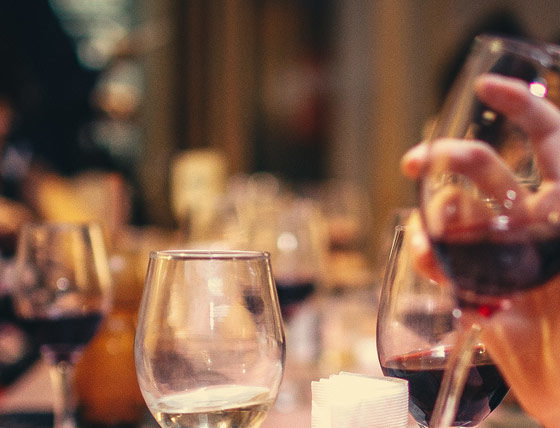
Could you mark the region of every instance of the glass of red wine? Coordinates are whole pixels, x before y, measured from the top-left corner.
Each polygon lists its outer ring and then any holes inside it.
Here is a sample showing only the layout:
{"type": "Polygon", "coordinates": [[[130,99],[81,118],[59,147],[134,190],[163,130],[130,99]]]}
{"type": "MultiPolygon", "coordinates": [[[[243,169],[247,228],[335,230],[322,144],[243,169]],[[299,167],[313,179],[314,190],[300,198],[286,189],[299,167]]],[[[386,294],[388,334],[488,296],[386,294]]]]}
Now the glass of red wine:
{"type": "Polygon", "coordinates": [[[239,427],[256,428],[260,426],[276,399],[284,370],[285,342],[282,320],[268,253],[248,251],[194,251],[171,250],[151,252],[135,337],[135,365],[140,389],[149,408],[161,428],[200,427],[239,427]]]}
{"type": "Polygon", "coordinates": [[[324,269],[327,250],[326,225],[321,211],[313,200],[287,194],[276,198],[272,206],[266,207],[266,213],[263,213],[257,228],[253,232],[249,244],[252,249],[259,250],[264,250],[270,253],[272,263],[274,267],[274,276],[283,318],[288,325],[309,298],[316,293],[324,279],[324,269]]]}
{"type": "MultiPolygon", "coordinates": [[[[420,427],[429,427],[446,366],[458,336],[455,302],[449,288],[421,275],[413,266],[414,260],[404,226],[396,226],[382,287],[377,324],[377,345],[380,364],[385,375],[404,379],[409,382],[409,412],[420,427]]],[[[468,367],[464,389],[458,400],[457,412],[450,424],[454,427],[471,427],[479,425],[502,401],[509,389],[482,342],[478,341],[474,347],[473,357],[468,367]]]]}
{"type": "Polygon", "coordinates": [[[557,139],[552,137],[550,124],[557,115],[554,103],[557,99],[560,76],[560,46],[492,36],[481,36],[476,39],[461,73],[446,101],[427,146],[427,164],[421,173],[420,194],[420,210],[424,227],[432,244],[439,265],[449,279],[461,316],[462,333],[460,343],[451,359],[441,390],[431,427],[448,427],[453,417],[466,375],[481,330],[495,319],[494,315],[509,308],[513,297],[542,285],[558,275],[560,268],[560,201],[557,190],[557,172],[555,166],[557,139]]]}
{"type": "Polygon", "coordinates": [[[110,307],[111,301],[111,279],[103,235],[100,227],[94,224],[58,224],[31,224],[24,226],[20,234],[15,259],[15,273],[12,287],[15,311],[20,323],[39,347],[42,357],[49,365],[54,392],[54,428],[75,428],[75,399],[73,380],[73,369],[84,348],[94,336],[110,307]]]}

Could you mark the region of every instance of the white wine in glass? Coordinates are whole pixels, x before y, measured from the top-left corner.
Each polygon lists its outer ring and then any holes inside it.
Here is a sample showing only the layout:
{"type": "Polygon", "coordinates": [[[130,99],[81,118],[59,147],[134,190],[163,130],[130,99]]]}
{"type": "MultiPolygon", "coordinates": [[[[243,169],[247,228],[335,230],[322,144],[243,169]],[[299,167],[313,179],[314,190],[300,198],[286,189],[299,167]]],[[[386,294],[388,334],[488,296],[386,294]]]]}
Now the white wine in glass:
{"type": "Polygon", "coordinates": [[[280,308],[270,265],[270,258],[267,253],[238,251],[191,251],[172,250],[151,252],[135,340],[135,364],[140,388],[150,411],[162,428],[208,428],[235,427],[256,428],[261,424],[275,401],[284,371],[285,353],[285,340],[280,308]]]}

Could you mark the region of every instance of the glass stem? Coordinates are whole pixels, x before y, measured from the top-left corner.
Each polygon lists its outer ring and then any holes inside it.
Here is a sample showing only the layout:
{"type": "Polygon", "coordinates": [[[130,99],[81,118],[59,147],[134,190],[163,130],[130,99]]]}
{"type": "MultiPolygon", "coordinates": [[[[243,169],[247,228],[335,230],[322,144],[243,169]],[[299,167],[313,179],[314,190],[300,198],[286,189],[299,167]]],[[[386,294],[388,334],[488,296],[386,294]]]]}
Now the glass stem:
{"type": "Polygon", "coordinates": [[[54,424],[53,428],[76,428],[75,413],[74,375],[74,368],[72,363],[66,361],[62,361],[51,365],[50,370],[51,381],[54,389],[54,424]]]}
{"type": "Polygon", "coordinates": [[[450,359],[443,378],[429,426],[431,428],[447,428],[452,427],[470,368],[475,345],[478,339],[481,328],[478,323],[473,323],[469,328],[463,329],[450,355],[450,359]]]}

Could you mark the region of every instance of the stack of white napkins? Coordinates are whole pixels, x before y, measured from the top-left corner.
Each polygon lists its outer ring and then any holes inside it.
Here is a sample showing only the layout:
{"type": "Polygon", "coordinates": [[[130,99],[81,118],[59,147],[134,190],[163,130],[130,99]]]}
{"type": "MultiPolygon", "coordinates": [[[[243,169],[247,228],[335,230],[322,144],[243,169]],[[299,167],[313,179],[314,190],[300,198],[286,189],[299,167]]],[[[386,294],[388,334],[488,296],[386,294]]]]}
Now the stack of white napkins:
{"type": "Polygon", "coordinates": [[[312,428],[406,428],[408,423],[408,382],[401,379],[386,377],[372,377],[344,372],[332,376],[312,382],[312,428]]]}

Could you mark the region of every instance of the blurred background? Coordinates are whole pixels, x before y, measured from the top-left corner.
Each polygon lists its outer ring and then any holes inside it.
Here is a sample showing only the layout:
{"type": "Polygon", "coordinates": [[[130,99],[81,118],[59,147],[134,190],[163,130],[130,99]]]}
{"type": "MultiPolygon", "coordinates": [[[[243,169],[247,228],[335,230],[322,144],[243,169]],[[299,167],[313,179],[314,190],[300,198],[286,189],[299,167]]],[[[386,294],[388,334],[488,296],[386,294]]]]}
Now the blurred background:
{"type": "MultiPolygon", "coordinates": [[[[377,361],[374,343],[376,296],[394,226],[415,202],[414,184],[401,177],[398,165],[403,152],[423,138],[475,35],[486,32],[560,42],[560,2],[549,0],[375,0],[230,0],[0,0],[0,252],[2,256],[0,296],[8,295],[10,263],[19,226],[28,220],[100,221],[107,233],[116,289],[115,310],[82,362],[81,395],[94,426],[113,426],[120,421],[136,421],[144,408],[135,383],[131,356],[136,312],[149,250],[165,247],[243,247],[271,251],[290,342],[288,361],[310,363],[329,373],[342,369],[375,372],[377,361]],[[309,312],[298,306],[317,290],[327,290],[324,299],[309,312]],[[127,405],[108,404],[126,395],[127,405]]],[[[1,362],[2,386],[9,385],[35,361],[37,352],[14,328],[9,301],[1,301],[0,354],[12,358],[1,362]]],[[[293,410],[298,386],[287,382],[278,406],[293,410]]],[[[20,401],[2,403],[5,409],[19,409],[20,401]]]]}
{"type": "Polygon", "coordinates": [[[5,138],[20,150],[11,165],[11,184],[23,178],[22,166],[34,156],[42,156],[54,170],[66,176],[93,169],[119,172],[124,179],[131,204],[126,221],[135,224],[153,224],[174,229],[178,220],[173,208],[171,166],[178,153],[194,149],[212,149],[221,152],[227,178],[237,175],[266,171],[301,188],[317,185],[334,178],[363,190],[372,209],[367,225],[373,241],[395,208],[414,203],[413,186],[401,177],[397,166],[402,152],[422,138],[423,129],[435,112],[468,44],[477,32],[489,31],[557,41],[560,36],[558,1],[536,0],[529,7],[525,1],[382,1],[251,0],[213,2],[160,0],[42,0],[37,2],[2,0],[6,43],[2,63],[8,65],[4,80],[23,87],[15,96],[20,121],[5,138]]]}

